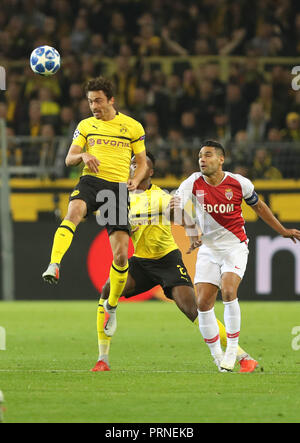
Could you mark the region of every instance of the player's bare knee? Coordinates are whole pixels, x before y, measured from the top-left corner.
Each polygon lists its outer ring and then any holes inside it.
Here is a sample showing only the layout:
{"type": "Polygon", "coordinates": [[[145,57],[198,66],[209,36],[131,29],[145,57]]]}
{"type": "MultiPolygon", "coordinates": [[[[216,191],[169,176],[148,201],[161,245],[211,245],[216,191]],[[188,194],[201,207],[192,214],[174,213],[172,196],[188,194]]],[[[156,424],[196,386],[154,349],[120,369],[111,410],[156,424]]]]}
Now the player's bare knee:
{"type": "Polygon", "coordinates": [[[213,303],[207,300],[198,300],[197,304],[198,306],[198,310],[202,312],[204,312],[208,311],[212,309],[214,305],[213,303]]]}
{"type": "Polygon", "coordinates": [[[224,302],[228,302],[232,301],[237,297],[236,290],[234,288],[230,287],[225,287],[227,288],[222,288],[222,298],[224,302]]]}
{"type": "Polygon", "coordinates": [[[82,219],[82,217],[74,215],[70,215],[69,217],[68,214],[65,218],[65,220],[67,220],[71,222],[76,226],[77,226],[81,223],[82,219]]]}
{"type": "Polygon", "coordinates": [[[126,264],[128,260],[128,256],[127,251],[124,250],[120,248],[121,249],[116,249],[118,250],[113,253],[114,262],[117,266],[124,267],[126,264]]]}
{"type": "Polygon", "coordinates": [[[73,223],[77,226],[82,220],[85,217],[86,213],[86,205],[83,201],[77,200],[79,201],[72,201],[70,205],[69,206],[67,215],[65,219],[70,221],[73,223]]]}
{"type": "Polygon", "coordinates": [[[197,295],[197,299],[196,297],[197,302],[197,306],[199,311],[203,312],[211,310],[214,306],[215,298],[213,297],[202,295],[197,295]]]}

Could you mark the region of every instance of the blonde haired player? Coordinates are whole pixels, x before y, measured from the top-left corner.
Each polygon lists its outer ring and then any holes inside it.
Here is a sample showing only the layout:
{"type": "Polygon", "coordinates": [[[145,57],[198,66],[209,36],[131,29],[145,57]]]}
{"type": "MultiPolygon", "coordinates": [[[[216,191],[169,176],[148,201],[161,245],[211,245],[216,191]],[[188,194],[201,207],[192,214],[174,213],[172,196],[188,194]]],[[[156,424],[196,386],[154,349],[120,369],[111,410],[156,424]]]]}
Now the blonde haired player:
{"type": "Polygon", "coordinates": [[[145,133],[141,124],[132,118],[117,111],[114,106],[113,86],[111,81],[102,77],[87,81],[85,90],[90,108],[93,116],[83,120],[79,123],[75,131],[73,141],[66,158],[66,166],[74,166],[84,162],[84,168],[80,181],[71,194],[67,215],[57,230],[55,234],[50,263],[42,278],[52,284],[58,282],[60,274],[60,264],[71,244],[78,224],[88,215],[97,210],[105,203],[104,196],[110,195],[108,203],[109,207],[112,211],[112,218],[107,220],[106,228],[108,232],[113,255],[113,260],[110,272],[111,285],[109,297],[106,303],[106,309],[111,319],[106,326],[106,334],[112,336],[116,326],[115,317],[118,300],[126,283],[128,272],[128,248],[130,229],[128,221],[128,191],[134,191],[144,177],[146,169],[145,133]],[[130,164],[132,154],[136,157],[137,167],[133,177],[129,178],[130,164]]]}

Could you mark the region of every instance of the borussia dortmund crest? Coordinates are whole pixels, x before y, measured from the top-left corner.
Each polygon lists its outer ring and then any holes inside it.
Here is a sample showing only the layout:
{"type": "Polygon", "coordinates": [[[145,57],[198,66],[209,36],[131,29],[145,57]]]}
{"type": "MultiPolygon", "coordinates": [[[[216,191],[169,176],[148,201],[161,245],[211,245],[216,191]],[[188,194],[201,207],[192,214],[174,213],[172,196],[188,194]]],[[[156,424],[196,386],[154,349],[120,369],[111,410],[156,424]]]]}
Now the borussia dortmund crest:
{"type": "Polygon", "coordinates": [[[125,126],[121,125],[119,126],[121,126],[120,129],[120,133],[124,134],[124,133],[128,132],[127,128],[125,126]]]}

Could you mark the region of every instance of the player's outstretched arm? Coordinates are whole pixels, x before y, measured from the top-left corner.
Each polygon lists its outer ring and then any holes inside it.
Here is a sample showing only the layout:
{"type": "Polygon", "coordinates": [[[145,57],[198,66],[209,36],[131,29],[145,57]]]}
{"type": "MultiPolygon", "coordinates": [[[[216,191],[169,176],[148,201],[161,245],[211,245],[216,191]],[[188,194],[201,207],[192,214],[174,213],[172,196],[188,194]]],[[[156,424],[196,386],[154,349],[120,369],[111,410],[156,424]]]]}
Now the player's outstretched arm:
{"type": "Polygon", "coordinates": [[[79,165],[82,161],[87,165],[91,172],[96,173],[98,172],[99,164],[100,166],[100,161],[95,157],[87,153],[83,152],[81,147],[77,145],[72,144],[67,155],[65,162],[67,167],[71,166],[75,166],[79,165]]]}
{"type": "Polygon", "coordinates": [[[262,220],[278,233],[285,238],[290,238],[296,244],[296,240],[300,241],[300,231],[296,229],[286,229],[275,216],[269,207],[262,201],[258,200],[257,204],[252,206],[251,207],[262,220]]]}
{"type": "Polygon", "coordinates": [[[199,231],[195,223],[189,215],[185,210],[181,208],[180,198],[175,196],[171,199],[168,207],[169,215],[169,219],[178,225],[184,226],[188,237],[190,241],[190,247],[186,254],[190,254],[194,249],[196,249],[202,245],[201,236],[202,235],[199,231]]]}

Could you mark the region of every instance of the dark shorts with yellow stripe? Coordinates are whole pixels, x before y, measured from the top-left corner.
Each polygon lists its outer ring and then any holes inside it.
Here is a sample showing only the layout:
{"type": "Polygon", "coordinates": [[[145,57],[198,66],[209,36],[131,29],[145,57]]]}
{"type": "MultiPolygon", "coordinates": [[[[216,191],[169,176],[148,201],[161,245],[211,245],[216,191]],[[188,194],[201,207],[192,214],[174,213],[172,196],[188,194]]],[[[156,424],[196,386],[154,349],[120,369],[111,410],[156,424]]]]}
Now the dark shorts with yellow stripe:
{"type": "Polygon", "coordinates": [[[139,258],[134,256],[129,259],[129,272],[136,283],[134,292],[124,297],[128,298],[147,291],[158,285],[162,287],[166,296],[172,300],[172,288],[179,286],[188,286],[193,287],[193,284],[185,266],[183,262],[181,252],[177,249],[176,249],[160,259],[149,259],[139,258]]]}
{"type": "Polygon", "coordinates": [[[87,216],[94,212],[100,210],[96,217],[97,221],[100,226],[106,227],[109,236],[113,231],[125,231],[130,234],[131,231],[128,219],[129,205],[129,198],[127,184],[123,183],[110,182],[93,176],[86,175],[81,177],[79,182],[70,196],[69,202],[77,199],[85,201],[87,208],[87,216]]]}

